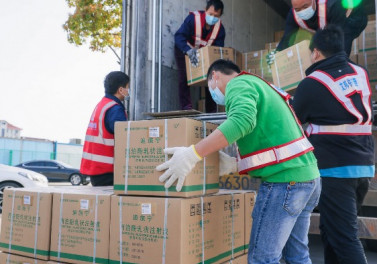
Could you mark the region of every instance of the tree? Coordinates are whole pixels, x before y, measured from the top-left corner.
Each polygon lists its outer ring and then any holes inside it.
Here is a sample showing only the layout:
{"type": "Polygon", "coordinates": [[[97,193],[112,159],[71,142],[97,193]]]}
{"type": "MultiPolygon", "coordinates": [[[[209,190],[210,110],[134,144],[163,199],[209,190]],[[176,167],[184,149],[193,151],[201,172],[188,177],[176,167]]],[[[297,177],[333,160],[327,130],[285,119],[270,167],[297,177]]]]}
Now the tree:
{"type": "Polygon", "coordinates": [[[122,10],[122,0],[65,0],[70,8],[75,8],[74,13],[69,15],[68,19],[63,26],[64,30],[67,31],[67,37],[69,42],[79,46],[89,41],[90,47],[91,50],[105,52],[106,48],[108,47],[119,57],[113,49],[121,47],[122,10]]]}

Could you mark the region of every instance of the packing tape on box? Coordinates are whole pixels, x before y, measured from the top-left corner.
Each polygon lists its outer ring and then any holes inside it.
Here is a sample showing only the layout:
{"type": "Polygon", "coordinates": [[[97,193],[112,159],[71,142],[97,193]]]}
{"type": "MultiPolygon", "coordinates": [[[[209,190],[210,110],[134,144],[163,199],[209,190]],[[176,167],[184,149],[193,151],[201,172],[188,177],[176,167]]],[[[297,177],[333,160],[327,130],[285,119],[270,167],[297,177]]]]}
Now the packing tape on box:
{"type": "Polygon", "coordinates": [[[167,232],[166,233],[167,228],[168,212],[168,198],[165,198],[165,202],[164,217],[164,221],[163,238],[163,245],[162,260],[162,264],[165,264],[166,256],[166,248],[167,232]]]}
{"type": "Polygon", "coordinates": [[[200,49],[201,53],[201,60],[202,72],[202,76],[205,76],[206,72],[205,74],[204,66],[204,62],[203,49],[200,49]]]}
{"type": "Polygon", "coordinates": [[[232,251],[231,249],[232,253],[231,257],[233,260],[234,256],[234,193],[231,193],[232,199],[231,213],[232,225],[232,251]]]}
{"type": "Polygon", "coordinates": [[[262,79],[264,76],[263,61],[263,50],[261,50],[260,53],[260,63],[261,75],[262,79]]]}
{"type": "Polygon", "coordinates": [[[37,251],[38,235],[38,226],[39,218],[40,202],[40,192],[38,192],[37,195],[37,202],[36,215],[35,232],[34,250],[34,258],[38,257],[37,256],[37,251]]]}
{"type": "MultiPolygon", "coordinates": [[[[165,148],[168,148],[168,119],[165,119],[164,121],[164,125],[165,141],[165,148]]],[[[169,194],[168,188],[165,188],[165,195],[168,196],[169,194]]],[[[165,153],[165,162],[169,161],[168,160],[168,154],[165,153]]]]}
{"type": "Polygon", "coordinates": [[[61,241],[62,227],[62,223],[63,203],[64,194],[62,192],[61,195],[59,216],[59,225],[58,242],[58,246],[57,259],[60,260],[61,246],[61,241]]]}
{"type": "Polygon", "coordinates": [[[124,263],[123,262],[123,249],[122,245],[123,245],[122,237],[123,233],[122,224],[122,206],[123,208],[122,200],[122,196],[118,196],[119,198],[119,239],[120,243],[119,244],[119,248],[120,264],[124,263]]]}
{"type": "Polygon", "coordinates": [[[300,69],[301,77],[301,79],[304,79],[306,77],[303,70],[302,65],[300,53],[298,46],[299,45],[295,45],[296,47],[297,55],[300,69]]]}
{"type": "Polygon", "coordinates": [[[130,141],[130,134],[131,122],[133,121],[128,121],[127,134],[126,157],[125,174],[125,187],[124,191],[126,195],[128,191],[128,176],[129,160],[130,141]]]}
{"type": "Polygon", "coordinates": [[[190,82],[191,84],[193,79],[192,72],[192,65],[190,59],[189,60],[189,64],[190,78],[190,82]]]}
{"type": "MultiPolygon", "coordinates": [[[[206,157],[204,157],[203,160],[203,195],[207,194],[206,193],[206,157]]],[[[207,138],[206,137],[206,121],[203,121],[203,139],[207,138]]]]}
{"type": "Polygon", "coordinates": [[[204,207],[203,196],[200,197],[201,201],[201,223],[202,231],[201,229],[202,233],[202,264],[206,263],[205,262],[205,246],[204,229],[204,207]]]}
{"type": "Polygon", "coordinates": [[[247,61],[248,53],[244,53],[244,55],[245,59],[244,57],[245,62],[244,69],[245,69],[249,68],[247,66],[247,61]]]}
{"type": "Polygon", "coordinates": [[[96,262],[96,251],[97,233],[98,229],[97,225],[98,217],[98,194],[96,194],[95,211],[94,228],[94,233],[93,250],[93,264],[97,263],[96,262]]]}
{"type": "Polygon", "coordinates": [[[278,66],[277,68],[277,63],[276,58],[274,62],[275,63],[273,63],[275,67],[275,70],[278,83],[278,87],[281,88],[280,80],[278,66]]]}
{"type": "Polygon", "coordinates": [[[13,191],[12,203],[11,218],[10,231],[8,247],[8,251],[11,252],[12,239],[13,235],[13,228],[14,212],[15,195],[16,190],[14,188],[13,191]]]}

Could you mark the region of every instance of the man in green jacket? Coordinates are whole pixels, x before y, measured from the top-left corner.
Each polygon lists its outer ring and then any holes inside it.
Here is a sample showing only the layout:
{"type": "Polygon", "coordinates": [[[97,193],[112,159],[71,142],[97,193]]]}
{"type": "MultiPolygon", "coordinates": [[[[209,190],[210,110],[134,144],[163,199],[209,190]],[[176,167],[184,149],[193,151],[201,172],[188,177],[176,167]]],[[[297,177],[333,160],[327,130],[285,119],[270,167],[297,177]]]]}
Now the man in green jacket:
{"type": "Polygon", "coordinates": [[[248,261],[253,264],[266,263],[278,263],[282,257],[288,263],[311,264],[308,247],[308,233],[310,221],[310,214],[318,202],[320,193],[320,182],[317,161],[312,152],[313,148],[305,136],[293,112],[287,103],[290,95],[276,89],[267,82],[256,76],[240,72],[239,68],[232,61],[218,60],[211,65],[208,72],[208,86],[213,99],[216,103],[225,105],[227,119],[214,132],[194,146],[164,149],[166,154],[173,154],[171,159],[157,167],[158,171],[166,170],[160,177],[160,181],[165,182],[165,188],[169,187],[178,179],[176,190],[181,190],[185,177],[202,158],[231,144],[237,142],[240,156],[237,163],[235,158],[230,157],[220,151],[220,175],[233,172],[237,169],[242,173],[247,173],[251,176],[261,178],[262,182],[259,189],[253,213],[253,223],[250,241],[248,261]]]}

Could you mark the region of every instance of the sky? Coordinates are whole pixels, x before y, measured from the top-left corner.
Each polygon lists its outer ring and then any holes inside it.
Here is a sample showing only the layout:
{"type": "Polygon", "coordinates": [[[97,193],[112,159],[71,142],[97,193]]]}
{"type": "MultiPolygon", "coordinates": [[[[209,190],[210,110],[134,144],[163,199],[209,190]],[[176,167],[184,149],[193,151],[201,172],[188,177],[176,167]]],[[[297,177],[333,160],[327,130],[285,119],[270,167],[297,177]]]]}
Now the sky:
{"type": "Polygon", "coordinates": [[[105,53],[91,51],[87,45],[78,47],[68,42],[66,33],[62,27],[71,11],[64,0],[20,0],[16,1],[0,0],[0,120],[4,120],[22,129],[21,136],[28,137],[41,138],[66,143],[72,138],[84,139],[87,126],[92,112],[95,106],[104,95],[103,80],[108,72],[121,69],[116,57],[110,49],[105,53]]]}

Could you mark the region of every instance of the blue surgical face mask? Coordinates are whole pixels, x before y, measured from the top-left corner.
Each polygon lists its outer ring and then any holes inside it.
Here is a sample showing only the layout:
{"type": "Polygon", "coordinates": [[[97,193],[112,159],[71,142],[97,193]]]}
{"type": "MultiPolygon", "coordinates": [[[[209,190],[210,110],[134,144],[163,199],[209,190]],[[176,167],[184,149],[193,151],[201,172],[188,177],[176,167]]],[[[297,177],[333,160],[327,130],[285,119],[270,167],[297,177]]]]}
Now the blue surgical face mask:
{"type": "Polygon", "coordinates": [[[297,17],[299,17],[304,20],[308,20],[313,17],[313,16],[315,13],[315,11],[312,6],[311,6],[307,8],[298,12],[295,13],[299,16],[297,17]]]}
{"type": "Polygon", "coordinates": [[[217,85],[217,81],[216,80],[216,85],[215,89],[212,89],[210,86],[209,89],[210,93],[213,100],[219,105],[225,105],[225,97],[218,87],[217,85]]]}
{"type": "Polygon", "coordinates": [[[212,26],[212,25],[216,24],[219,20],[219,18],[217,18],[217,17],[206,14],[206,22],[207,24],[212,26]]]}

